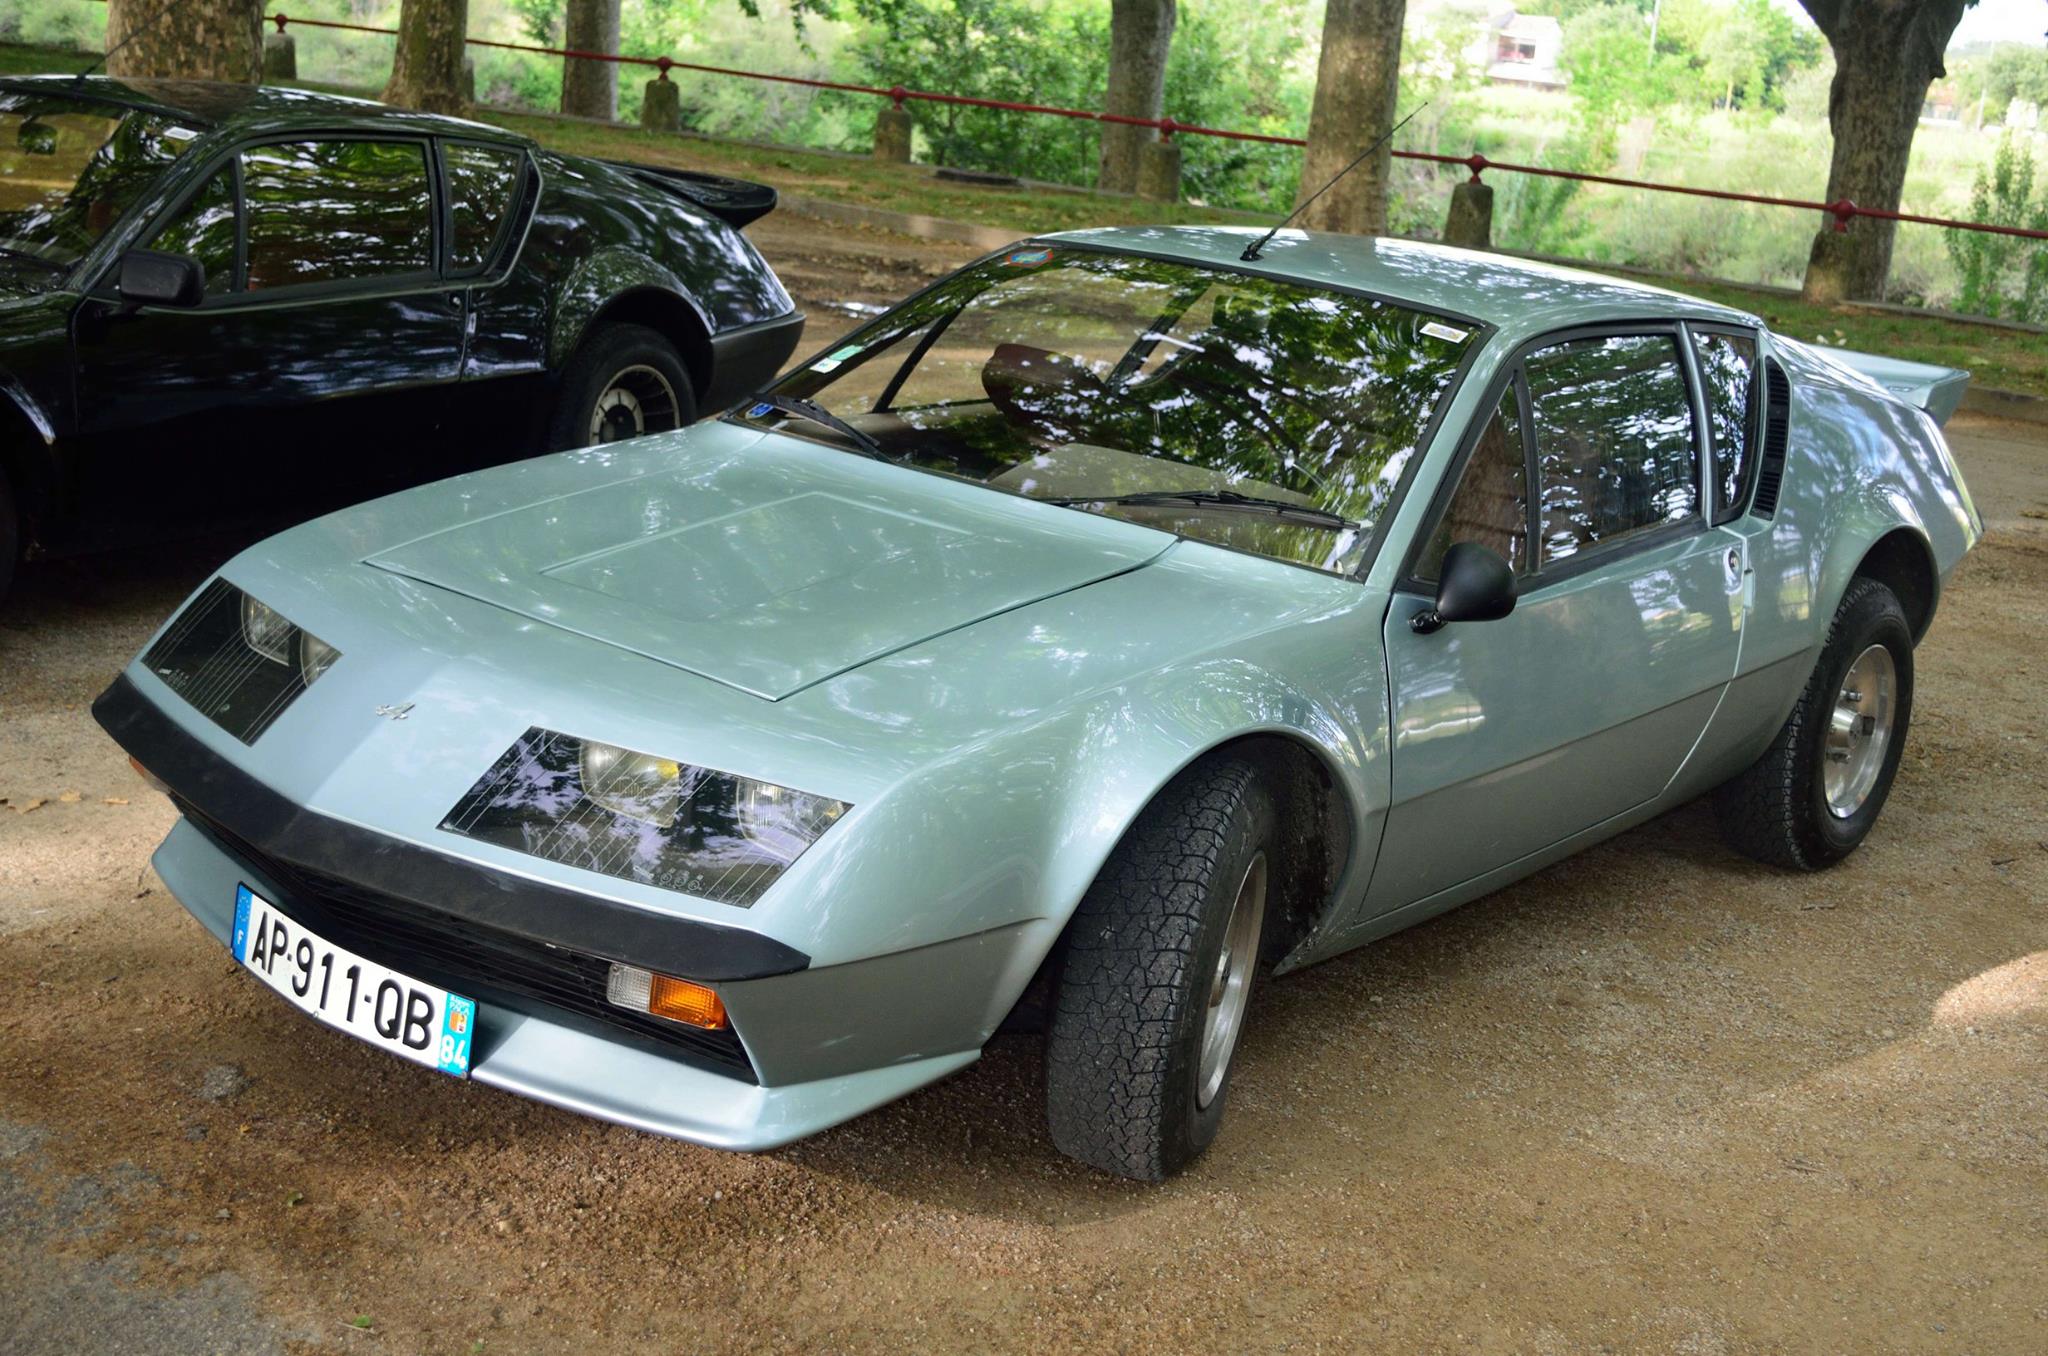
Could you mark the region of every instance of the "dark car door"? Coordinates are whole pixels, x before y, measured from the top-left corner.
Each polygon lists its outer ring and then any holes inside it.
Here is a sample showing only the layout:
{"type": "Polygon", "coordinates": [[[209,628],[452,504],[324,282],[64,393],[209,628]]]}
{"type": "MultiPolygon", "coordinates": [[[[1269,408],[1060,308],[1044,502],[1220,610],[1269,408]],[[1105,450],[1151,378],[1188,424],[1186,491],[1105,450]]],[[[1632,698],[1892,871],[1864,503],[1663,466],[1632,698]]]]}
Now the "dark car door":
{"type": "Polygon", "coordinates": [[[431,143],[424,139],[337,135],[260,143],[244,148],[165,215],[149,246],[199,256],[210,277],[205,301],[196,307],[123,307],[110,280],[82,306],[74,323],[81,458],[86,491],[152,511],[193,506],[224,510],[280,504],[312,511],[382,484],[417,478],[417,462],[440,432],[434,392],[460,375],[463,339],[463,296],[441,278],[431,143]]]}
{"type": "Polygon", "coordinates": [[[1392,803],[1367,908],[1376,913],[1418,902],[1522,861],[1658,797],[1690,758],[1736,668],[1744,614],[1741,538],[1711,524],[1708,461],[1688,356],[1674,327],[1651,332],[1590,334],[1538,345],[1514,365],[1465,445],[1464,460],[1410,566],[1412,590],[1397,594],[1384,625],[1393,712],[1392,803]],[[1518,602],[1510,616],[1417,633],[1409,623],[1426,606],[1445,550],[1473,540],[1506,556],[1518,575],[1518,602]]]}

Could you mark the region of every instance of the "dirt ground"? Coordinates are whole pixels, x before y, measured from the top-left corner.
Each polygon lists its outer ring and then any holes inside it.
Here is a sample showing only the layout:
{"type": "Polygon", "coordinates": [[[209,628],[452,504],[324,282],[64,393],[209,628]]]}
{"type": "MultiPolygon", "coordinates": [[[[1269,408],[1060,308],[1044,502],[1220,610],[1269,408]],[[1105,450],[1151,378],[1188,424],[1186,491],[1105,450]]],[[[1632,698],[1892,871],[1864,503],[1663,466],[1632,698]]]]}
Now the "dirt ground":
{"type": "MultiPolygon", "coordinates": [[[[813,1140],[767,1156],[726,1155],[602,1124],[409,1066],[289,1013],[171,901],[146,861],[173,816],[90,721],[89,701],[233,540],[32,569],[0,612],[0,1348],[12,1352],[404,1352],[1176,1349],[2021,1353],[2048,1345],[2048,432],[1963,417],[1950,430],[1992,535],[1961,569],[1920,654],[1914,725],[1892,801],[1873,841],[1836,871],[1800,878],[1750,865],[1721,846],[1704,806],[1691,806],[1454,914],[1267,988],[1241,1052],[1230,1114],[1215,1150],[1182,1179],[1151,1189],[1099,1177],[1057,1158],[1043,1130],[1036,1040],[1006,1036],[962,1076],[813,1140]]],[[[954,263],[962,252],[777,217],[755,232],[825,337],[848,322],[827,303],[888,301],[954,263]]]]}

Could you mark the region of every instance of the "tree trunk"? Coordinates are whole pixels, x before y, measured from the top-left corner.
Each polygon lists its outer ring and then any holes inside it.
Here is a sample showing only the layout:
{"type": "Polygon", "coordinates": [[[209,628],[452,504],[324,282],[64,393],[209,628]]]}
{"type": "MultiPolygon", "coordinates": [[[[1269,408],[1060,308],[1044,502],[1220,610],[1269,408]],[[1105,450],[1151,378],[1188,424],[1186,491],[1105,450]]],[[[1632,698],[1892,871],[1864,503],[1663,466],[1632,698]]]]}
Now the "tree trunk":
{"type": "MultiPolygon", "coordinates": [[[[1317,81],[1297,202],[1305,201],[1391,127],[1395,114],[1405,0],[1327,0],[1317,81]]],[[[1303,227],[1375,235],[1387,231],[1391,146],[1382,146],[1316,201],[1299,219],[1303,227]]]]}
{"type": "Polygon", "coordinates": [[[464,111],[464,42],[467,24],[467,0],[403,0],[392,77],[383,94],[385,103],[435,113],[452,114],[464,111]]]}
{"type": "MultiPolygon", "coordinates": [[[[564,59],[561,111],[567,114],[609,120],[617,119],[617,64],[569,57],[564,59]]],[[[568,0],[563,46],[569,50],[618,54],[621,18],[620,0],[568,0]]]]}
{"type": "Polygon", "coordinates": [[[105,49],[111,53],[105,68],[109,75],[130,78],[182,78],[254,84],[261,80],[261,0],[180,0],[167,6],[159,0],[108,0],[105,49]]]}
{"type": "MultiPolygon", "coordinates": [[[[1968,0],[1801,0],[1831,45],[1838,66],[1830,89],[1829,114],[1833,145],[1825,200],[1898,211],[1917,121],[1931,82],[1945,74],[1942,55],[1968,0]]],[[[1813,240],[1802,293],[1809,302],[1883,299],[1897,224],[1858,217],[1842,232],[1828,218],[1813,240]]]]}
{"type": "MultiPolygon", "coordinates": [[[[1162,117],[1165,74],[1177,15],[1175,0],[1111,0],[1111,41],[1105,111],[1119,115],[1156,119],[1162,117]]],[[[1097,187],[1106,191],[1127,193],[1136,190],[1141,146],[1158,138],[1156,129],[1107,123],[1101,125],[1101,145],[1097,187]]]]}

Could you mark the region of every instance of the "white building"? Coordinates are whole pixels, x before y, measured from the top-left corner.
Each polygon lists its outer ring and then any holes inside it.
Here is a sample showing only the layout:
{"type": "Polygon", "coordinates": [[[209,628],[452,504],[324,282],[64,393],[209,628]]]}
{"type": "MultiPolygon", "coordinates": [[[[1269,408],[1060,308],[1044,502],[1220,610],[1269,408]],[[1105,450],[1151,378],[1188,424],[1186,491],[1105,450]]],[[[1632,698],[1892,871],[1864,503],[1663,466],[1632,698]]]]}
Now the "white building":
{"type": "Polygon", "coordinates": [[[1498,83],[1518,84],[1536,88],[1562,89],[1568,81],[1559,65],[1563,34],[1559,21],[1555,17],[1521,14],[1512,7],[1492,12],[1480,24],[1481,31],[1470,52],[1473,61],[1484,68],[1488,79],[1498,83]]]}

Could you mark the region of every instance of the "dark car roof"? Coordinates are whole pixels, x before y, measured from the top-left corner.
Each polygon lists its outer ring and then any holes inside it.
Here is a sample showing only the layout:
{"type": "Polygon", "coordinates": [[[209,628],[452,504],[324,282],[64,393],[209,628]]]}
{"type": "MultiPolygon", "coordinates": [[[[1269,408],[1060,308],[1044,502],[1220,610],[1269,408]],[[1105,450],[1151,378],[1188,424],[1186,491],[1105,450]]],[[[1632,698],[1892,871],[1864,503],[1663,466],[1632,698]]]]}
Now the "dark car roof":
{"type": "Polygon", "coordinates": [[[363,99],[297,89],[187,80],[123,79],[95,75],[84,79],[62,75],[0,78],[0,93],[30,93],[44,98],[65,97],[147,110],[211,128],[231,127],[244,132],[282,131],[304,126],[354,126],[480,138],[526,145],[529,139],[494,126],[456,118],[397,109],[363,99]]]}

